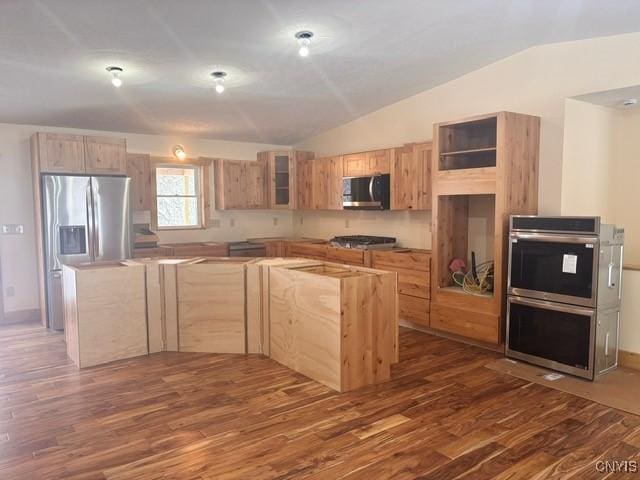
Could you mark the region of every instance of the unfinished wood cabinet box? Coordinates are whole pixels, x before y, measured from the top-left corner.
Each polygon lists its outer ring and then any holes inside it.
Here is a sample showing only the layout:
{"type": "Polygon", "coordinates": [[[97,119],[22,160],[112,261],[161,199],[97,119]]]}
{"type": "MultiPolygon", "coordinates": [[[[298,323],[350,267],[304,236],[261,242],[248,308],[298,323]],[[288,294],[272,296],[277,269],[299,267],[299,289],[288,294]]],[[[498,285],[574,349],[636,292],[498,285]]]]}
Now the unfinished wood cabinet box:
{"type": "Polygon", "coordinates": [[[268,276],[269,292],[270,356],[275,360],[335,390],[342,392],[390,380],[390,366],[396,359],[397,337],[396,273],[325,263],[316,266],[288,267],[270,267],[268,276]]]}
{"type": "Polygon", "coordinates": [[[177,307],[179,351],[188,352],[232,353],[246,353],[246,265],[256,260],[211,258],[209,259],[200,259],[190,263],[177,265],[177,307]]]}
{"type": "Polygon", "coordinates": [[[431,276],[431,327],[496,346],[503,342],[506,305],[506,286],[508,219],[511,214],[537,214],[539,136],[540,118],[511,112],[499,112],[447,123],[434,124],[433,220],[432,229],[433,266],[431,276]],[[454,258],[460,258],[469,265],[471,245],[484,244],[487,258],[478,258],[479,262],[494,260],[494,292],[481,295],[464,294],[452,281],[449,265],[454,258]],[[470,218],[484,218],[485,231],[478,231],[478,222],[470,222],[470,218]]]}
{"type": "Polygon", "coordinates": [[[115,262],[103,264],[89,264],[85,266],[63,267],[65,337],[68,355],[77,366],[82,368],[147,354],[147,336],[145,286],[145,269],[143,265],[124,262],[115,262]]]}
{"type": "Polygon", "coordinates": [[[150,211],[152,199],[151,178],[152,180],[150,158],[150,154],[135,154],[129,153],[126,155],[127,175],[131,178],[133,205],[133,211],[150,211]]]}
{"type": "Polygon", "coordinates": [[[85,150],[85,165],[86,173],[95,174],[100,174],[125,175],[127,171],[126,152],[126,140],[123,138],[118,138],[98,136],[84,136],[85,150]]]}
{"type": "Polygon", "coordinates": [[[286,257],[297,257],[318,260],[327,260],[328,244],[325,242],[320,243],[306,242],[292,242],[286,246],[286,257]]]}
{"type": "Polygon", "coordinates": [[[171,255],[177,257],[201,257],[205,256],[210,257],[225,257],[229,256],[229,248],[227,243],[213,242],[192,242],[190,243],[184,243],[164,244],[159,246],[171,250],[171,255]]]}
{"type": "Polygon", "coordinates": [[[263,209],[269,207],[269,187],[267,165],[264,156],[260,156],[257,161],[253,161],[218,159],[214,161],[215,208],[219,210],[263,209]]]}
{"type": "Polygon", "coordinates": [[[402,147],[393,149],[391,168],[391,210],[431,210],[432,192],[431,181],[432,171],[432,145],[430,141],[425,143],[408,144],[402,147]]]}

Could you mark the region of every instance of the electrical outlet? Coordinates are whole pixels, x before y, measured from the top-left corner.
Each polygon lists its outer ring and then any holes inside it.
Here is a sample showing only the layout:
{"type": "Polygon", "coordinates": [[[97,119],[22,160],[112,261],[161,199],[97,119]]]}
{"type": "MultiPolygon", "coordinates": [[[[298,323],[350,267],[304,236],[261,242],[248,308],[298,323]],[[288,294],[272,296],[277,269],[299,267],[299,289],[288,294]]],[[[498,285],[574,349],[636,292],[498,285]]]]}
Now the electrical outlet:
{"type": "Polygon", "coordinates": [[[233,218],[231,218],[229,222],[230,227],[234,227],[235,225],[235,219],[233,218]]]}
{"type": "Polygon", "coordinates": [[[277,217],[273,217],[273,226],[277,226],[278,224],[278,219],[277,217]]]}
{"type": "Polygon", "coordinates": [[[7,297],[14,297],[15,295],[15,290],[13,286],[8,286],[6,290],[6,293],[7,297]]]}
{"type": "Polygon", "coordinates": [[[299,219],[299,224],[302,225],[304,224],[304,219],[305,218],[301,217],[299,219]]]}
{"type": "Polygon", "coordinates": [[[220,219],[213,219],[212,222],[212,228],[220,228],[221,226],[221,224],[220,219]]]}
{"type": "Polygon", "coordinates": [[[24,226],[21,224],[6,224],[2,225],[2,233],[6,235],[9,235],[24,234],[24,226]]]}
{"type": "Polygon", "coordinates": [[[349,228],[349,219],[345,219],[345,228],[349,228]]]}

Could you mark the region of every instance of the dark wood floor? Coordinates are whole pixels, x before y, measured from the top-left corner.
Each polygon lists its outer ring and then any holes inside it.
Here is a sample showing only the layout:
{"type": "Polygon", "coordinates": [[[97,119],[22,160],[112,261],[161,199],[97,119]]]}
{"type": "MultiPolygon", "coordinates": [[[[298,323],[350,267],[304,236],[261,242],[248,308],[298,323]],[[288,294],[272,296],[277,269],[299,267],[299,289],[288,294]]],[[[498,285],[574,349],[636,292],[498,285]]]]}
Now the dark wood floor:
{"type": "Polygon", "coordinates": [[[65,358],[63,336],[35,326],[0,327],[0,479],[86,479],[339,479],[446,479],[625,478],[619,474],[608,476],[597,471],[594,463],[600,459],[640,460],[640,418],[483,368],[496,354],[406,329],[401,334],[401,363],[394,368],[393,382],[340,395],[261,356],[246,356],[166,353],[79,371],[65,358]]]}

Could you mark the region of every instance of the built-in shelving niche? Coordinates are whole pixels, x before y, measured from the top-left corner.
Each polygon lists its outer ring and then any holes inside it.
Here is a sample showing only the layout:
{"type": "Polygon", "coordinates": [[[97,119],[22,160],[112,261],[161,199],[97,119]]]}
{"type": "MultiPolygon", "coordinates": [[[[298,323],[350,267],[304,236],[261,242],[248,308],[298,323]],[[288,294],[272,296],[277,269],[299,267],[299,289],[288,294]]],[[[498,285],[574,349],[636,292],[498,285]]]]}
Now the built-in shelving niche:
{"type": "Polygon", "coordinates": [[[439,170],[450,170],[489,167],[496,167],[497,135],[497,116],[478,120],[440,126],[439,137],[440,146],[439,151],[439,170]]]}
{"type": "MultiPolygon", "coordinates": [[[[495,218],[496,207],[495,202],[496,198],[495,194],[481,194],[479,195],[444,195],[438,197],[438,221],[437,240],[440,254],[438,258],[439,263],[436,267],[438,271],[438,287],[442,290],[464,293],[461,288],[454,283],[451,271],[449,267],[452,259],[459,258],[465,262],[468,268],[471,268],[471,252],[475,251],[477,264],[487,261],[494,260],[496,231],[495,218]]],[[[483,296],[492,297],[490,293],[483,296]]]]}

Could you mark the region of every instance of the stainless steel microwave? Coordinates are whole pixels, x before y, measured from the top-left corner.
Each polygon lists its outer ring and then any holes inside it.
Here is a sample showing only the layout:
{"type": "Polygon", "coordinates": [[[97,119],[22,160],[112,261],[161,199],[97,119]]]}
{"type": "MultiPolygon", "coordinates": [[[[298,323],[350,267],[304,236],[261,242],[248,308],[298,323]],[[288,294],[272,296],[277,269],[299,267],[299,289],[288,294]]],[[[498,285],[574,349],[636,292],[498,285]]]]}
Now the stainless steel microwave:
{"type": "Polygon", "coordinates": [[[381,174],[379,175],[348,177],[343,177],[343,208],[354,210],[385,210],[390,208],[390,174],[381,174]]]}

